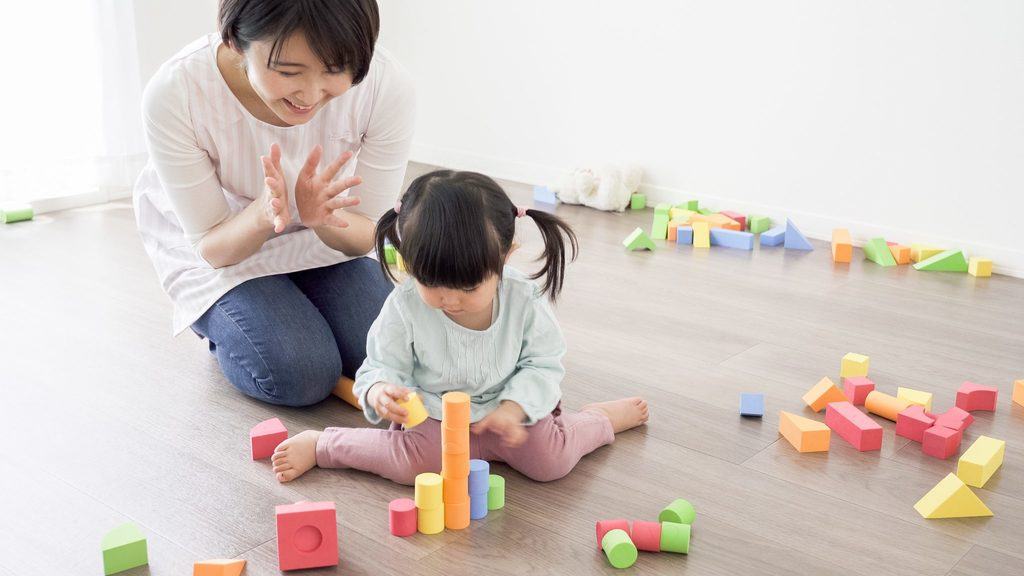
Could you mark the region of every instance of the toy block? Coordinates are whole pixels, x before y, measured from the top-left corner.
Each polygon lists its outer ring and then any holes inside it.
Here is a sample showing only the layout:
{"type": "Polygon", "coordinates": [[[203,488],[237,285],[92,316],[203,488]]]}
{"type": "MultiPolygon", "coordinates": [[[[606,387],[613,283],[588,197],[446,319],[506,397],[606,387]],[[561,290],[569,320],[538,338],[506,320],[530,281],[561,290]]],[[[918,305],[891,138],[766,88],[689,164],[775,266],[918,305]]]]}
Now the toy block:
{"type": "Polygon", "coordinates": [[[687,209],[676,206],[677,207],[672,207],[669,211],[670,220],[684,220],[687,225],[690,219],[695,212],[687,209]]]}
{"type": "Polygon", "coordinates": [[[691,225],[696,222],[707,222],[710,228],[722,228],[740,231],[740,227],[739,223],[721,214],[716,213],[705,215],[699,214],[691,214],[688,219],[688,223],[691,225]]]}
{"type": "Polygon", "coordinates": [[[971,446],[959,458],[956,474],[966,485],[982,488],[1003,462],[1005,451],[1005,441],[985,436],[979,436],[971,446]]]}
{"type": "Polygon", "coordinates": [[[718,245],[730,248],[746,250],[752,250],[754,243],[754,235],[748,232],[738,231],[722,228],[720,229],[712,229],[709,232],[711,245],[718,245]]]}
{"type": "Polygon", "coordinates": [[[410,429],[418,425],[428,418],[428,414],[419,395],[415,392],[410,392],[405,399],[397,402],[399,406],[405,408],[408,413],[406,421],[404,425],[404,429],[410,429]]]}
{"type": "Polygon", "coordinates": [[[667,240],[670,242],[678,242],[677,239],[678,228],[687,225],[688,221],[685,219],[673,219],[668,222],[667,227],[667,240]]]}
{"type": "Polygon", "coordinates": [[[490,474],[488,480],[489,484],[488,497],[488,510],[492,511],[500,509],[504,507],[505,499],[505,480],[502,476],[494,474],[490,474]]]}
{"type": "Polygon", "coordinates": [[[903,387],[897,387],[897,398],[904,400],[910,403],[922,406],[926,412],[931,412],[932,408],[933,394],[929,392],[925,392],[903,387]]]}
{"type": "Polygon", "coordinates": [[[947,459],[958,452],[962,438],[962,432],[941,426],[933,426],[924,432],[922,439],[922,452],[931,456],[941,459],[947,459]]]}
{"type": "Polygon", "coordinates": [[[764,394],[760,393],[741,393],[741,401],[740,412],[741,416],[754,417],[763,417],[764,411],[764,394]]]}
{"type": "Polygon", "coordinates": [[[443,500],[445,504],[460,503],[468,500],[469,496],[468,477],[446,477],[442,475],[443,483],[442,490],[443,500]]]}
{"type": "Polygon", "coordinates": [[[256,424],[250,431],[251,456],[253,460],[257,460],[270,457],[273,453],[275,448],[282,442],[288,438],[288,432],[282,422],[277,418],[272,418],[256,424]]]}
{"type": "Polygon", "coordinates": [[[813,452],[828,451],[829,447],[830,431],[829,427],[825,424],[783,411],[780,411],[779,431],[788,442],[800,452],[813,452]]]}
{"type": "Polygon", "coordinates": [[[704,208],[698,208],[697,211],[699,214],[707,216],[713,214],[713,213],[710,209],[704,208]]]}
{"type": "Polygon", "coordinates": [[[390,244],[386,244],[384,247],[385,262],[390,265],[396,264],[396,258],[397,250],[394,246],[390,244]]]}
{"type": "Polygon", "coordinates": [[[246,565],[246,560],[242,559],[213,559],[194,563],[193,576],[240,576],[246,565]]]}
{"type": "Polygon", "coordinates": [[[533,198],[535,203],[538,203],[550,205],[558,205],[560,202],[555,192],[546,186],[538,185],[533,188],[533,198]]]}
{"type": "Polygon", "coordinates": [[[651,229],[650,236],[653,240],[665,240],[667,237],[667,233],[669,218],[667,214],[656,213],[654,216],[651,229]]]}
{"type": "Polygon", "coordinates": [[[707,222],[692,222],[693,238],[693,247],[698,248],[710,248],[710,229],[707,222]]]}
{"type": "Polygon", "coordinates": [[[867,395],[864,405],[868,412],[882,417],[892,421],[896,421],[899,413],[907,409],[911,404],[905,400],[883,393],[877,390],[873,390],[867,395]]]}
{"type": "Polygon", "coordinates": [[[101,546],[104,570],[105,575],[113,574],[148,564],[148,552],[146,538],[134,524],[129,522],[115,527],[104,535],[101,542],[101,546]]]}
{"type": "Polygon", "coordinates": [[[662,215],[669,216],[672,205],[668,203],[658,203],[655,207],[655,215],[662,215]]]}
{"type": "Polygon", "coordinates": [[[681,226],[677,228],[677,236],[676,240],[677,244],[692,244],[693,238],[693,231],[692,227],[688,226],[681,226]]]}
{"type": "Polygon", "coordinates": [[[998,397],[998,388],[978,384],[965,380],[957,391],[955,405],[960,408],[966,411],[995,411],[998,397]]]}
{"type": "Polygon", "coordinates": [[[405,537],[415,534],[417,530],[418,520],[418,516],[415,503],[412,499],[405,498],[393,499],[389,504],[389,529],[391,534],[396,536],[405,537]]]}
{"type": "Polygon", "coordinates": [[[432,509],[436,508],[443,503],[443,479],[438,473],[422,473],[415,476],[414,487],[414,502],[417,508],[424,509],[432,509]]]}
{"type": "Polygon", "coordinates": [[[692,524],[695,518],[695,510],[692,504],[688,501],[681,498],[677,498],[660,511],[658,518],[658,522],[666,522],[684,524],[692,524]]]}
{"type": "Polygon", "coordinates": [[[1012,399],[1013,403],[1024,406],[1024,379],[1014,381],[1012,399]]]}
{"type": "Polygon", "coordinates": [[[596,532],[598,549],[601,545],[604,535],[608,532],[614,529],[619,529],[623,531],[628,535],[632,537],[629,521],[625,519],[612,519],[610,520],[601,520],[596,522],[596,532]]]}
{"type": "Polygon", "coordinates": [[[873,381],[864,376],[856,376],[852,377],[842,378],[843,388],[844,395],[848,398],[851,403],[856,406],[863,406],[868,394],[875,389],[875,385],[873,381]]]}
{"type": "Polygon", "coordinates": [[[820,412],[829,402],[843,402],[849,400],[842,391],[836,386],[832,380],[827,377],[823,377],[820,381],[804,394],[802,398],[804,402],[816,412],[820,412]]]}
{"type": "Polygon", "coordinates": [[[963,481],[954,474],[950,473],[918,501],[914,506],[922,517],[931,519],[994,516],[991,511],[963,481]]]}
{"type": "Polygon", "coordinates": [[[771,219],[765,216],[749,215],[748,220],[748,231],[755,234],[763,233],[771,228],[771,219]]]}
{"type": "Polygon", "coordinates": [[[699,200],[689,200],[684,203],[679,205],[677,205],[692,211],[696,211],[699,210],[699,200]]]}
{"type": "Polygon", "coordinates": [[[784,240],[784,248],[789,249],[811,251],[813,247],[802,233],[791,220],[787,218],[784,240]]]}
{"type": "Polygon", "coordinates": [[[723,210],[718,213],[725,216],[738,223],[741,231],[747,230],[747,217],[739,213],[733,211],[723,210]]]}
{"type": "Polygon", "coordinates": [[[849,263],[852,259],[852,241],[848,229],[841,228],[837,228],[832,231],[831,248],[833,261],[839,263],[849,263]]]}
{"type": "Polygon", "coordinates": [[[919,443],[923,442],[923,436],[926,430],[934,426],[934,418],[925,413],[924,409],[919,405],[912,405],[897,414],[895,433],[899,436],[904,437],[919,443]]]}
{"type": "Polygon", "coordinates": [[[928,414],[935,419],[934,425],[941,426],[963,432],[973,423],[974,419],[970,413],[958,407],[952,407],[944,413],[938,415],[928,414]]]}
{"type": "Polygon", "coordinates": [[[623,246],[628,250],[632,251],[637,250],[647,250],[654,251],[656,246],[652,239],[644,232],[642,228],[638,227],[622,242],[623,246]]]}
{"type": "Polygon", "coordinates": [[[0,207],[0,223],[9,224],[19,222],[32,220],[34,216],[34,209],[31,204],[23,203],[9,203],[0,207]]]}
{"type": "Polygon", "coordinates": [[[471,504],[468,494],[463,501],[451,502],[445,502],[444,509],[444,528],[451,530],[460,530],[469,526],[471,521],[471,504]]]}
{"type": "Polygon", "coordinates": [[[277,534],[279,565],[281,571],[331,566],[336,566],[339,562],[336,512],[334,502],[300,502],[293,504],[276,506],[277,534]]]}
{"type": "Polygon", "coordinates": [[[759,239],[761,246],[778,246],[784,244],[786,227],[782,226],[777,226],[761,233],[759,239]]]}
{"type": "Polygon", "coordinates": [[[968,263],[968,273],[973,276],[978,277],[990,277],[992,273],[992,260],[986,258],[976,257],[970,257],[968,263]]]}
{"type": "Polygon", "coordinates": [[[633,193],[630,198],[630,208],[633,210],[641,210],[645,209],[646,205],[646,195],[639,193],[633,193]]]}
{"type": "Polygon", "coordinates": [[[486,460],[476,459],[470,460],[470,473],[468,478],[467,489],[470,494],[485,494],[489,489],[489,464],[486,460]]]}
{"type": "Polygon", "coordinates": [[[652,552],[659,552],[661,548],[662,524],[658,522],[635,520],[632,523],[632,530],[630,533],[630,538],[636,546],[638,550],[652,552]]]}
{"type": "Polygon", "coordinates": [[[660,550],[663,552],[670,552],[687,554],[689,548],[691,532],[692,528],[690,524],[686,524],[667,522],[662,522],[661,527],[661,535],[660,550]]]}
{"type": "Polygon", "coordinates": [[[869,368],[869,357],[867,356],[851,352],[844,355],[841,361],[840,376],[842,378],[856,377],[860,376],[867,377],[869,368]]]}
{"type": "Polygon", "coordinates": [[[890,243],[888,247],[897,265],[905,265],[910,263],[910,247],[898,244],[890,243]]]}
{"type": "Polygon", "coordinates": [[[620,569],[628,568],[634,564],[638,555],[637,549],[627,533],[620,529],[612,529],[606,533],[602,539],[601,546],[610,564],[614,567],[620,569]]]}
{"type": "Polygon", "coordinates": [[[882,428],[873,420],[859,410],[849,401],[829,403],[826,407],[825,424],[859,451],[880,450],[882,442],[882,428]]]}
{"type": "Polygon", "coordinates": [[[915,270],[924,271],[968,272],[968,265],[961,250],[947,250],[914,264],[915,270]]]}
{"type": "Polygon", "coordinates": [[[357,409],[361,410],[362,408],[360,403],[353,390],[354,390],[355,381],[345,376],[341,376],[332,392],[333,395],[339,398],[357,409]]]}
{"type": "Polygon", "coordinates": [[[877,237],[869,240],[863,245],[863,249],[866,259],[870,260],[883,267],[895,266],[896,262],[883,237],[877,237]]]}
{"type": "Polygon", "coordinates": [[[432,509],[417,508],[417,529],[419,533],[428,535],[437,534],[443,532],[445,528],[445,507],[443,503],[432,509]]]}
{"type": "Polygon", "coordinates": [[[930,246],[923,244],[915,243],[911,245],[911,260],[916,263],[929,258],[946,250],[945,249],[930,246]]]}

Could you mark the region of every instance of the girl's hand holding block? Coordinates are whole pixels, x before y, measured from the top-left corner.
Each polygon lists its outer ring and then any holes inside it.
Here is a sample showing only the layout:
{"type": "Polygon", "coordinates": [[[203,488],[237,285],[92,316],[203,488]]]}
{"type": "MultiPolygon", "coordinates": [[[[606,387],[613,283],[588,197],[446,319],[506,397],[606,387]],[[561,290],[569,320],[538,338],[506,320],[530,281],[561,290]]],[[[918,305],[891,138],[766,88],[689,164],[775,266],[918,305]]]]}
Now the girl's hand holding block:
{"type": "Polygon", "coordinates": [[[367,394],[368,401],[382,418],[387,419],[398,424],[403,425],[407,423],[409,415],[409,411],[399,403],[411,394],[410,390],[404,387],[384,382],[379,382],[370,388],[367,394]]]}

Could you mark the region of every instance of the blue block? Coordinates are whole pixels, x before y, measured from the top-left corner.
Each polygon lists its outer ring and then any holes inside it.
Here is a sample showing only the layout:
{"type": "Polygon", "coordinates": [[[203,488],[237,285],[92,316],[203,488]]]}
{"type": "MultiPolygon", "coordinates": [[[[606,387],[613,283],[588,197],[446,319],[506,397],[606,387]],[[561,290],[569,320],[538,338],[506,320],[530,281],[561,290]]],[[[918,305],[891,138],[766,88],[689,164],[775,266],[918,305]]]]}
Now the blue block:
{"type": "Polygon", "coordinates": [[[556,205],[560,203],[555,193],[546,186],[538,186],[540,185],[534,187],[534,201],[537,202],[550,205],[556,205]]]}
{"type": "Polygon", "coordinates": [[[763,246],[777,246],[783,244],[785,237],[785,226],[778,226],[760,234],[760,244],[763,246]]]}
{"type": "Polygon", "coordinates": [[[763,417],[764,413],[764,395],[761,393],[741,393],[741,403],[740,412],[741,416],[759,417],[763,417]]]}
{"type": "Polygon", "coordinates": [[[468,481],[468,489],[470,493],[478,493],[482,492],[486,494],[489,489],[489,464],[487,461],[478,459],[470,459],[470,471],[468,481]]]}
{"type": "Polygon", "coordinates": [[[473,520],[478,520],[487,516],[488,510],[488,492],[482,492],[484,493],[470,494],[470,518],[473,520]]]}
{"type": "Polygon", "coordinates": [[[678,226],[677,229],[677,244],[692,244],[693,231],[691,226],[678,226]]]}
{"type": "Polygon", "coordinates": [[[787,218],[785,231],[784,244],[784,248],[789,249],[811,251],[814,249],[807,239],[793,223],[791,220],[787,218]]]}
{"type": "Polygon", "coordinates": [[[753,233],[717,228],[710,229],[710,244],[723,246],[728,248],[732,248],[746,250],[753,250],[754,238],[753,233]]]}

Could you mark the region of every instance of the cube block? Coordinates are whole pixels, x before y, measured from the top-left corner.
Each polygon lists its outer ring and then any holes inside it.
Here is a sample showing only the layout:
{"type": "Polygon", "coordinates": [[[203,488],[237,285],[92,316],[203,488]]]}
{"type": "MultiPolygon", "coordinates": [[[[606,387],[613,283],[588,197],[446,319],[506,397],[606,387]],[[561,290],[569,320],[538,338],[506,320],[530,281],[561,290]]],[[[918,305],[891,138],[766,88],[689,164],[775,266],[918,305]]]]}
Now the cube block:
{"type": "Polygon", "coordinates": [[[968,273],[976,277],[989,277],[992,273],[992,260],[986,258],[976,257],[970,257],[968,264],[968,273]]]}
{"type": "Polygon", "coordinates": [[[998,388],[990,386],[985,386],[968,381],[964,381],[957,391],[955,405],[960,408],[966,411],[995,411],[998,397],[998,388]]]}
{"type": "Polygon", "coordinates": [[[864,405],[867,395],[876,388],[873,381],[866,377],[862,376],[842,378],[844,394],[854,406],[864,405]]]}
{"type": "Polygon", "coordinates": [[[764,413],[764,394],[758,393],[742,393],[740,411],[741,416],[758,417],[762,417],[764,413]]]}
{"type": "Polygon", "coordinates": [[[925,413],[924,409],[918,405],[912,405],[897,414],[895,433],[899,436],[904,437],[919,443],[923,442],[924,432],[934,426],[934,418],[925,413]]]}
{"type": "Polygon", "coordinates": [[[840,374],[840,378],[845,378],[861,376],[867,376],[869,367],[869,357],[867,356],[851,352],[844,355],[841,361],[840,374]]]}
{"type": "Polygon", "coordinates": [[[962,432],[941,426],[933,426],[924,432],[922,442],[922,452],[931,456],[941,459],[947,459],[958,452],[962,438],[962,432]]]}

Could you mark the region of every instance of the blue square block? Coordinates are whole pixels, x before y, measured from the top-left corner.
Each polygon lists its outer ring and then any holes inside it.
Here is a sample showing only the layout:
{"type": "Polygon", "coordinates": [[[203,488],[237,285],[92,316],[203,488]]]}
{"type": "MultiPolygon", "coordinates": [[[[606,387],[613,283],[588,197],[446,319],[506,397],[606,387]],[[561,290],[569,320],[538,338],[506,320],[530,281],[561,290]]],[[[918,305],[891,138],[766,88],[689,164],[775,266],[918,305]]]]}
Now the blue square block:
{"type": "Polygon", "coordinates": [[[719,228],[714,228],[710,230],[710,244],[723,246],[728,248],[732,248],[746,250],[753,250],[754,236],[752,233],[719,228]]]}
{"type": "Polygon", "coordinates": [[[691,226],[678,226],[677,229],[677,244],[692,244],[693,231],[691,226]]]}
{"type": "Polygon", "coordinates": [[[763,417],[764,413],[764,394],[760,393],[741,393],[741,401],[740,412],[741,416],[759,417],[763,417]]]}
{"type": "Polygon", "coordinates": [[[534,201],[538,203],[553,205],[559,204],[559,200],[553,191],[546,186],[541,186],[539,185],[534,187],[534,201]]]}
{"type": "Polygon", "coordinates": [[[763,246],[776,246],[784,244],[786,228],[785,226],[778,226],[760,234],[760,244],[763,246]]]}

